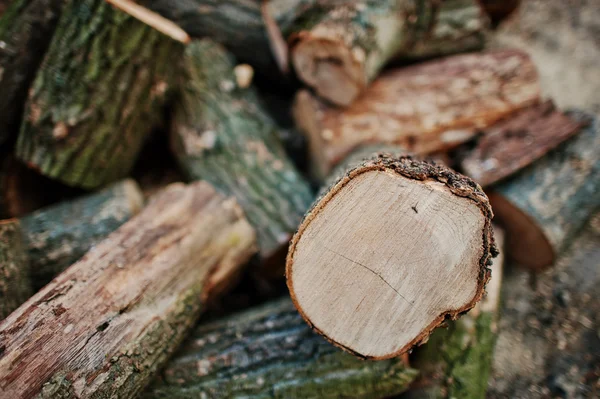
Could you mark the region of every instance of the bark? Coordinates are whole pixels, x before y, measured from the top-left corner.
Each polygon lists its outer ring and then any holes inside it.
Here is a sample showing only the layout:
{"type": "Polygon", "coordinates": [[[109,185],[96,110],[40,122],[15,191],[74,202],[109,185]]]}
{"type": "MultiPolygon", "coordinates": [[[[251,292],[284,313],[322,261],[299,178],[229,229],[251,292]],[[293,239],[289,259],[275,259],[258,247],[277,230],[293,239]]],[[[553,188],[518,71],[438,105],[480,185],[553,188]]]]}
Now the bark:
{"type": "Polygon", "coordinates": [[[201,182],[188,186],[174,184],[160,194],[134,219],[124,225],[14,312],[0,326],[0,340],[4,354],[0,361],[0,386],[7,397],[68,398],[132,397],[144,388],[194,323],[213,286],[230,277],[252,254],[254,246],[254,233],[234,200],[220,196],[208,183],[201,182]]]}
{"type": "Polygon", "coordinates": [[[463,398],[468,399],[485,398],[490,374],[495,343],[498,330],[500,298],[503,268],[503,232],[494,225],[494,235],[501,254],[492,262],[492,278],[486,288],[486,294],[476,307],[458,320],[450,323],[448,328],[436,330],[425,345],[416,351],[414,365],[421,373],[419,379],[401,399],[422,398],[463,398]]]}
{"type": "Polygon", "coordinates": [[[511,175],[541,158],[548,152],[579,131],[582,125],[556,109],[551,100],[527,108],[514,114],[485,130],[483,137],[478,140],[477,145],[461,162],[461,166],[464,173],[472,178],[482,186],[489,186],[511,175]]]}
{"type": "Polygon", "coordinates": [[[590,216],[600,205],[600,161],[597,150],[600,145],[600,123],[596,117],[580,112],[569,112],[569,116],[580,122],[588,121],[589,125],[576,136],[562,145],[534,164],[522,171],[513,178],[494,187],[489,197],[498,221],[507,230],[507,255],[522,265],[538,271],[552,265],[557,255],[565,249],[577,231],[581,229],[590,216]]]}
{"type": "Polygon", "coordinates": [[[173,149],[182,168],[189,178],[206,180],[225,193],[236,197],[252,225],[257,231],[261,257],[268,258],[287,244],[313,198],[307,183],[287,158],[276,133],[278,127],[263,108],[253,88],[242,88],[236,82],[233,60],[222,47],[207,39],[190,44],[186,50],[184,63],[185,77],[181,87],[179,100],[175,106],[172,129],[173,149]]]}
{"type": "Polygon", "coordinates": [[[407,367],[401,359],[395,359],[378,362],[365,362],[336,348],[310,329],[298,314],[290,300],[286,298],[198,327],[163,371],[162,378],[144,394],[142,398],[240,398],[244,397],[263,398],[306,398],[310,397],[329,398],[351,397],[356,398],[381,398],[395,395],[405,390],[416,375],[417,371],[407,367]]]}
{"type": "Polygon", "coordinates": [[[418,154],[432,153],[450,149],[472,138],[480,129],[484,129],[515,111],[538,102],[540,94],[535,67],[524,53],[510,50],[455,56],[390,71],[378,78],[364,94],[348,108],[342,109],[327,105],[304,91],[297,95],[294,113],[296,123],[309,139],[314,174],[321,178],[327,175],[331,168],[355,148],[370,143],[398,144],[418,154]]]}
{"type": "Polygon", "coordinates": [[[20,219],[25,249],[31,263],[31,277],[33,285],[36,290],[41,288],[66,268],[77,261],[89,250],[98,244],[107,236],[140,211],[143,205],[143,196],[136,182],[128,179],[113,185],[99,192],[44,208],[20,219]]]}
{"type": "Polygon", "coordinates": [[[34,82],[27,101],[23,123],[18,137],[16,153],[19,158],[45,175],[73,186],[93,188],[118,180],[128,174],[145,139],[160,119],[162,105],[174,71],[173,61],[181,52],[183,46],[124,13],[113,8],[103,0],[70,0],[65,7],[49,49],[34,82]]]}
{"type": "Polygon", "coordinates": [[[19,222],[14,219],[0,221],[0,320],[4,319],[14,310],[27,300],[32,293],[29,277],[29,266],[23,246],[21,235],[19,222]]]}
{"type": "Polygon", "coordinates": [[[395,148],[354,164],[339,180],[329,187],[306,215],[291,243],[286,266],[287,283],[294,303],[309,325],[336,345],[362,358],[385,359],[403,354],[426,339],[433,330],[447,319],[455,319],[462,313],[472,308],[480,299],[489,276],[489,264],[496,251],[493,242],[491,227],[492,212],[486,196],[474,182],[444,166],[415,160],[408,156],[399,156],[395,148]]]}
{"type": "Polygon", "coordinates": [[[442,6],[436,1],[372,0],[359,2],[355,1],[339,3],[333,6],[316,9],[304,16],[304,26],[290,37],[292,60],[298,77],[311,87],[323,98],[337,105],[348,106],[361,94],[389,60],[396,57],[418,57],[438,55],[463,50],[467,41],[474,42],[469,48],[483,47],[483,31],[486,24],[485,16],[477,2],[468,0],[443,2],[442,6]],[[465,36],[471,40],[463,40],[465,36]]]}

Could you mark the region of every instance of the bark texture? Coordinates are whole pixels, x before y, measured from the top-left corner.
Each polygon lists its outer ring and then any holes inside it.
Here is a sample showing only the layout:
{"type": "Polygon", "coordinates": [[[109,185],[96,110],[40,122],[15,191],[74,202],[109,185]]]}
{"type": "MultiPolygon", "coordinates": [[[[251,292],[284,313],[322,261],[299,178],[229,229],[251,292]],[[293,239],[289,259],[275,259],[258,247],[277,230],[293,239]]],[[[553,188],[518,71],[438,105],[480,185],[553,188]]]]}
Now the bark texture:
{"type": "Polygon", "coordinates": [[[398,144],[418,154],[431,153],[449,149],[472,138],[476,133],[515,111],[538,102],[541,96],[535,67],[526,55],[518,51],[502,50],[493,52],[454,56],[387,72],[375,81],[363,95],[349,107],[344,109],[329,106],[305,91],[298,93],[294,107],[294,117],[299,127],[309,138],[311,156],[315,174],[321,178],[327,175],[331,168],[357,147],[371,143],[398,144]]]}
{"type": "Polygon", "coordinates": [[[464,35],[473,40],[473,33],[477,34],[474,45],[481,47],[486,19],[477,1],[451,1],[440,4],[434,1],[372,0],[362,1],[339,2],[328,7],[316,8],[304,15],[300,30],[290,36],[292,59],[297,75],[322,97],[336,105],[348,106],[360,95],[388,61],[395,57],[413,57],[439,55],[465,49],[464,35]]]}
{"type": "Polygon", "coordinates": [[[507,255],[524,266],[539,270],[552,265],[557,255],[564,250],[576,233],[600,205],[600,163],[598,148],[600,148],[600,124],[597,118],[589,114],[575,111],[567,114],[575,120],[584,123],[590,123],[579,134],[550,153],[545,157],[522,171],[513,178],[493,188],[490,198],[498,220],[507,231],[507,255]]]}
{"type": "Polygon", "coordinates": [[[45,175],[73,186],[92,188],[118,180],[128,174],[145,139],[158,121],[173,71],[178,70],[172,63],[183,49],[181,45],[122,12],[113,8],[103,0],[69,0],[58,23],[52,42],[34,82],[27,101],[24,118],[17,143],[16,153],[19,158],[45,175]]]}
{"type": "Polygon", "coordinates": [[[483,186],[489,186],[509,176],[542,157],[548,152],[579,131],[582,125],[556,109],[552,101],[546,101],[518,112],[497,123],[484,131],[484,135],[478,140],[477,145],[461,162],[462,171],[483,186]]]}
{"type": "Polygon", "coordinates": [[[7,397],[78,398],[132,397],[142,390],[176,347],[193,324],[213,287],[231,275],[247,260],[254,250],[255,235],[234,200],[222,197],[207,183],[199,182],[186,187],[180,184],[172,185],[156,197],[140,215],[120,228],[74,265],[30,299],[0,324],[0,340],[4,354],[0,361],[0,388],[7,397]]]}
{"type": "Polygon", "coordinates": [[[29,277],[29,266],[26,254],[23,246],[19,222],[14,219],[0,221],[0,320],[2,320],[29,298],[32,293],[29,277]]]}
{"type": "Polygon", "coordinates": [[[99,192],[39,210],[20,219],[25,249],[28,255],[31,266],[31,277],[33,286],[36,290],[42,287],[69,266],[77,261],[89,250],[98,244],[107,236],[140,211],[143,206],[143,197],[138,185],[132,180],[124,180],[99,192]]]}
{"type": "Polygon", "coordinates": [[[288,242],[313,198],[309,186],[287,157],[276,133],[278,127],[263,108],[253,88],[242,88],[237,85],[233,69],[235,65],[233,60],[220,45],[206,39],[190,44],[186,50],[184,63],[185,77],[182,83],[179,100],[176,105],[171,134],[175,154],[182,168],[189,178],[206,180],[225,193],[236,197],[248,218],[257,231],[261,257],[269,257],[288,242]]]}
{"type": "Polygon", "coordinates": [[[59,17],[65,0],[15,0],[2,12],[6,2],[0,4],[0,94],[0,144],[17,133],[20,125],[27,93],[51,41],[59,17]]]}
{"type": "Polygon", "coordinates": [[[388,397],[404,391],[417,374],[416,370],[408,368],[400,358],[377,362],[365,362],[336,348],[310,329],[297,312],[289,299],[283,299],[209,324],[199,326],[163,371],[162,378],[141,397],[178,399],[204,397],[209,398],[327,398],[351,397],[372,399],[388,397]]]}

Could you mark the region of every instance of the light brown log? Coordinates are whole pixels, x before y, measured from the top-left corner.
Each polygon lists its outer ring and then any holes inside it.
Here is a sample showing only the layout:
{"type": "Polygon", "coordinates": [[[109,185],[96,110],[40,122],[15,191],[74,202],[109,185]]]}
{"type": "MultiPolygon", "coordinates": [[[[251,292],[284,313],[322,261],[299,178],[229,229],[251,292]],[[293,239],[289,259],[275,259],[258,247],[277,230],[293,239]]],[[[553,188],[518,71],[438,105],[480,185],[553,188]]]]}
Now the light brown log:
{"type": "Polygon", "coordinates": [[[462,171],[483,186],[489,186],[511,175],[542,157],[548,152],[579,131],[583,125],[556,109],[551,100],[524,109],[504,119],[485,130],[483,137],[478,140],[477,145],[461,162],[462,171]]]}
{"type": "Polygon", "coordinates": [[[350,165],[350,170],[328,188],[307,214],[291,243],[286,266],[287,283],[293,300],[300,313],[311,326],[333,343],[361,357],[373,359],[385,359],[403,354],[427,338],[432,331],[446,319],[454,319],[474,306],[481,297],[489,275],[488,267],[494,252],[491,225],[492,212],[487,198],[478,185],[446,167],[392,154],[378,153],[362,162],[350,165]]]}
{"type": "Polygon", "coordinates": [[[535,67],[524,53],[510,50],[456,56],[391,71],[378,78],[363,95],[348,108],[342,109],[329,106],[304,91],[298,94],[294,108],[294,116],[297,124],[309,138],[311,155],[316,175],[321,178],[327,175],[331,168],[356,147],[370,143],[384,143],[397,144],[419,154],[435,152],[452,148],[474,136],[479,129],[486,128],[508,114],[539,101],[540,93],[535,67]]]}
{"type": "Polygon", "coordinates": [[[221,196],[207,183],[199,182],[187,186],[174,184],[161,193],[135,218],[124,225],[10,315],[0,326],[0,345],[2,352],[0,363],[0,391],[6,398],[79,398],[132,397],[143,388],[192,326],[213,287],[228,279],[254,251],[255,235],[234,199],[221,196]]]}

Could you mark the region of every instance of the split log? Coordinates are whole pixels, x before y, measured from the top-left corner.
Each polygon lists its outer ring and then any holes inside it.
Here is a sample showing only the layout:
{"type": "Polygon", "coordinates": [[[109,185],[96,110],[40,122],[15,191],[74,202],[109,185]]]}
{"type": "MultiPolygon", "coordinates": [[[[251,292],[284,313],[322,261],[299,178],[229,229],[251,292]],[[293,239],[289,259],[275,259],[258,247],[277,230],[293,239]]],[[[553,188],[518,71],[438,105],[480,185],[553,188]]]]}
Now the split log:
{"type": "Polygon", "coordinates": [[[582,125],[556,109],[552,101],[546,101],[518,112],[501,121],[487,129],[475,148],[461,161],[462,172],[479,183],[483,187],[491,185],[511,175],[529,165],[538,159],[580,130],[582,125]]]}
{"type": "Polygon", "coordinates": [[[191,44],[185,50],[184,65],[185,76],[181,86],[179,101],[175,105],[172,129],[172,147],[183,170],[189,178],[206,180],[225,193],[236,197],[257,233],[261,257],[268,258],[287,244],[313,199],[309,186],[286,156],[276,133],[277,126],[262,106],[253,87],[243,87],[236,81],[234,60],[221,46],[205,38],[191,44]]]}
{"type": "Polygon", "coordinates": [[[212,287],[235,272],[254,251],[255,235],[234,200],[223,197],[204,181],[186,187],[180,184],[173,185],[160,194],[134,219],[124,225],[19,308],[0,324],[0,342],[4,352],[0,362],[0,388],[7,397],[48,398],[133,397],[145,387],[157,369],[161,367],[195,321],[212,287]]]}
{"type": "Polygon", "coordinates": [[[28,91],[50,43],[65,0],[14,0],[0,17],[0,91],[0,145],[18,132],[28,91]]]}
{"type": "Polygon", "coordinates": [[[107,236],[140,211],[144,203],[141,191],[135,181],[127,179],[98,192],[70,201],[66,201],[37,211],[20,219],[24,245],[31,265],[31,277],[33,286],[36,290],[42,287],[58,274],[81,258],[86,252],[98,244],[107,236]]]}
{"type": "Polygon", "coordinates": [[[489,195],[496,217],[507,233],[507,255],[522,265],[537,271],[552,265],[557,255],[565,249],[577,231],[581,229],[590,216],[600,205],[600,161],[598,148],[600,148],[600,122],[597,118],[582,112],[571,112],[567,114],[578,122],[590,122],[579,134],[512,178],[493,188],[489,195]]]}
{"type": "Polygon", "coordinates": [[[455,319],[460,314],[472,308],[481,297],[489,275],[488,267],[494,252],[491,225],[492,212],[486,196],[475,183],[444,166],[413,160],[410,156],[377,155],[361,163],[352,165],[350,171],[330,187],[307,214],[291,242],[286,268],[287,283],[294,303],[309,325],[333,343],[363,358],[384,359],[400,355],[426,339],[435,328],[449,318],[455,319]]]}
{"type": "Polygon", "coordinates": [[[23,123],[17,142],[16,153],[19,158],[45,175],[73,186],[93,188],[118,180],[128,174],[145,139],[159,120],[162,105],[174,71],[173,60],[182,51],[182,45],[161,34],[130,16],[113,8],[103,0],[69,0],[58,23],[54,37],[32,87],[27,103],[23,123]]]}
{"type": "MultiPolygon", "coordinates": [[[[457,15],[472,22],[470,29],[479,35],[477,42],[481,48],[483,41],[482,28],[485,24],[484,14],[476,1],[455,1],[443,2],[441,6],[434,1],[375,0],[377,1],[363,1],[339,2],[335,6],[316,9],[307,16],[306,26],[289,37],[292,44],[291,56],[296,72],[301,80],[310,86],[323,98],[337,105],[348,106],[360,95],[388,61],[404,53],[410,54],[416,47],[416,55],[435,55],[450,49],[455,40],[447,40],[432,44],[426,43],[432,31],[436,32],[435,26],[440,16],[440,22],[445,22],[439,29],[442,33],[449,33],[444,28],[449,20],[453,22],[457,15]],[[461,12],[452,14],[457,7],[461,12]],[[455,18],[447,18],[449,12],[455,18]]],[[[469,25],[460,20],[457,25],[465,27],[469,25]]]]}
{"type": "Polygon", "coordinates": [[[504,234],[500,228],[494,226],[494,236],[500,255],[493,260],[492,277],[486,288],[486,292],[481,301],[468,313],[450,324],[449,328],[436,330],[425,345],[416,351],[414,366],[421,371],[420,378],[401,399],[422,398],[485,398],[490,374],[498,326],[501,288],[504,257],[503,240],[504,234]]]}
{"type": "Polygon", "coordinates": [[[342,397],[363,398],[380,398],[392,396],[405,391],[418,372],[407,367],[400,358],[378,362],[365,362],[336,348],[310,329],[298,314],[290,300],[286,298],[208,324],[199,326],[162,372],[162,378],[141,397],[149,399],[168,398],[176,399],[204,397],[209,398],[251,397],[258,398],[338,398],[342,397]]]}
{"type": "MultiPolygon", "coordinates": [[[[249,63],[260,71],[271,71],[275,66],[266,25],[261,12],[261,2],[241,0],[138,0],[139,3],[175,22],[194,38],[209,37],[227,47],[240,61],[249,63]]],[[[432,0],[419,0],[414,8],[409,2],[402,1],[408,14],[398,22],[403,24],[412,35],[403,38],[406,45],[402,57],[426,56],[473,50],[483,45],[483,33],[487,27],[486,18],[481,12],[476,0],[447,0],[437,7],[432,0]]],[[[337,0],[269,0],[265,6],[267,11],[276,23],[284,38],[288,38],[294,34],[307,28],[307,23],[333,7],[341,4],[356,3],[337,0]]],[[[376,1],[368,1],[369,6],[372,10],[376,1]]],[[[374,42],[371,30],[366,31],[374,42]]]]}
{"type": "Polygon", "coordinates": [[[306,92],[299,92],[294,109],[294,116],[297,124],[309,139],[315,174],[321,178],[327,175],[333,166],[355,148],[370,143],[390,143],[397,144],[419,154],[437,152],[450,149],[472,138],[479,129],[486,128],[512,112],[538,102],[540,94],[535,67],[524,53],[510,50],[455,56],[388,72],[375,81],[365,93],[349,107],[344,109],[329,106],[306,92]]]}
{"type": "Polygon", "coordinates": [[[23,246],[19,222],[13,218],[8,220],[0,221],[0,322],[30,297],[32,293],[29,277],[29,266],[23,246]]]}

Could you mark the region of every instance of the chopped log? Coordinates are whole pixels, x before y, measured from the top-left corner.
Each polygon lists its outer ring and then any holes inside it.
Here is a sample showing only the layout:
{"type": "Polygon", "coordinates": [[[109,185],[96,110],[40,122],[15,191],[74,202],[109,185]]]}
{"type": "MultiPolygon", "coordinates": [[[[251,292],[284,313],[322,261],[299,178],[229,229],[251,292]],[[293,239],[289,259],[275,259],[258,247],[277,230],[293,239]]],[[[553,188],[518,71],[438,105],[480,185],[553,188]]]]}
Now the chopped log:
{"type": "Polygon", "coordinates": [[[254,250],[255,234],[233,199],[223,197],[204,181],[187,186],[174,184],[160,194],[134,219],[124,225],[19,308],[0,324],[0,342],[4,351],[0,363],[0,387],[5,397],[49,398],[132,397],[142,390],[176,347],[193,324],[213,286],[231,275],[248,259],[254,250]]]}
{"type": "Polygon", "coordinates": [[[484,187],[489,186],[511,175],[529,165],[541,157],[580,130],[582,125],[556,109],[551,100],[526,108],[491,126],[477,143],[477,145],[461,162],[462,171],[484,187]]]}
{"type": "Polygon", "coordinates": [[[336,348],[310,329],[298,314],[290,300],[286,298],[198,327],[163,371],[160,380],[141,396],[148,399],[257,397],[298,398],[338,398],[342,397],[363,398],[380,398],[392,396],[404,391],[417,374],[416,370],[408,368],[400,358],[377,362],[365,362],[336,348]]]}
{"type": "Polygon", "coordinates": [[[296,123],[309,139],[315,174],[320,178],[326,176],[333,166],[355,148],[370,143],[384,143],[397,144],[419,154],[437,152],[450,149],[472,138],[479,129],[486,128],[512,112],[538,102],[540,94],[535,67],[524,53],[510,50],[455,56],[388,72],[375,81],[359,99],[346,109],[329,106],[304,91],[297,95],[294,111],[296,123]]]}
{"type": "Polygon", "coordinates": [[[454,319],[474,306],[481,296],[489,276],[488,266],[494,253],[491,225],[492,212],[486,196],[474,182],[444,166],[414,160],[408,156],[379,154],[363,162],[352,165],[350,171],[330,187],[307,214],[291,242],[286,268],[287,283],[294,303],[309,325],[333,343],[363,358],[384,359],[400,355],[426,339],[432,330],[449,318],[454,319]]]}
{"type": "MultiPolygon", "coordinates": [[[[0,12],[0,94],[0,145],[18,132],[28,91],[50,43],[65,0],[15,0],[10,3],[4,13],[0,12]]],[[[6,2],[2,2],[0,8],[4,8],[6,2]]]]}
{"type": "Polygon", "coordinates": [[[181,87],[179,100],[175,106],[172,128],[172,147],[183,170],[189,178],[206,180],[225,193],[236,197],[257,233],[261,257],[268,258],[287,244],[313,199],[310,187],[288,159],[276,133],[278,127],[261,105],[253,87],[242,88],[236,83],[233,59],[221,46],[206,39],[190,44],[185,51],[184,66],[185,75],[181,87]]]}
{"type": "MultiPolygon", "coordinates": [[[[482,29],[485,24],[484,14],[476,1],[450,1],[441,7],[437,1],[423,0],[414,2],[398,0],[380,0],[376,1],[361,1],[339,2],[335,6],[317,8],[305,17],[307,21],[302,29],[291,35],[291,57],[298,77],[311,87],[323,98],[337,105],[348,106],[360,95],[388,61],[405,53],[410,55],[412,50],[416,50],[413,55],[438,55],[454,47],[455,42],[460,49],[463,42],[453,39],[440,40],[438,36],[448,34],[448,22],[455,23],[458,15],[458,26],[465,28],[478,34],[480,39],[475,42],[481,47],[483,43],[482,29]],[[430,36],[434,37],[433,44],[427,43],[430,36]],[[439,18],[442,25],[435,29],[439,18]],[[469,24],[459,19],[468,18],[469,24]]],[[[459,30],[459,37],[467,32],[459,30]]]]}
{"type": "Polygon", "coordinates": [[[486,293],[480,302],[468,313],[457,320],[449,323],[449,328],[436,330],[427,343],[416,351],[414,365],[421,373],[420,377],[402,399],[421,398],[485,398],[487,389],[498,327],[504,253],[503,244],[504,232],[494,225],[494,236],[500,255],[495,258],[491,267],[492,277],[486,288],[486,293]]]}
{"type": "Polygon", "coordinates": [[[145,139],[160,119],[162,106],[174,72],[173,57],[180,54],[183,46],[124,13],[111,7],[105,0],[69,0],[58,23],[54,37],[33,85],[27,102],[23,124],[17,142],[16,153],[19,158],[45,175],[73,186],[93,188],[118,180],[128,174],[145,139]]]}
{"type": "Polygon", "coordinates": [[[600,205],[600,161],[598,148],[600,148],[600,123],[596,117],[582,112],[569,112],[568,116],[579,122],[590,122],[589,126],[583,129],[579,134],[512,178],[493,188],[489,195],[497,219],[507,232],[507,255],[520,264],[535,270],[540,270],[552,265],[557,255],[566,248],[577,231],[581,229],[590,216],[600,205]]]}
{"type": "Polygon", "coordinates": [[[7,317],[7,316],[29,298],[32,293],[29,277],[29,264],[23,246],[19,222],[15,219],[0,221],[0,321],[7,317]]]}
{"type": "Polygon", "coordinates": [[[135,181],[128,179],[111,186],[99,192],[90,194],[71,201],[67,201],[39,210],[20,219],[24,245],[31,265],[31,277],[33,286],[37,290],[44,286],[58,274],[81,258],[86,252],[98,244],[107,236],[140,211],[144,202],[140,189],[135,181]]]}

